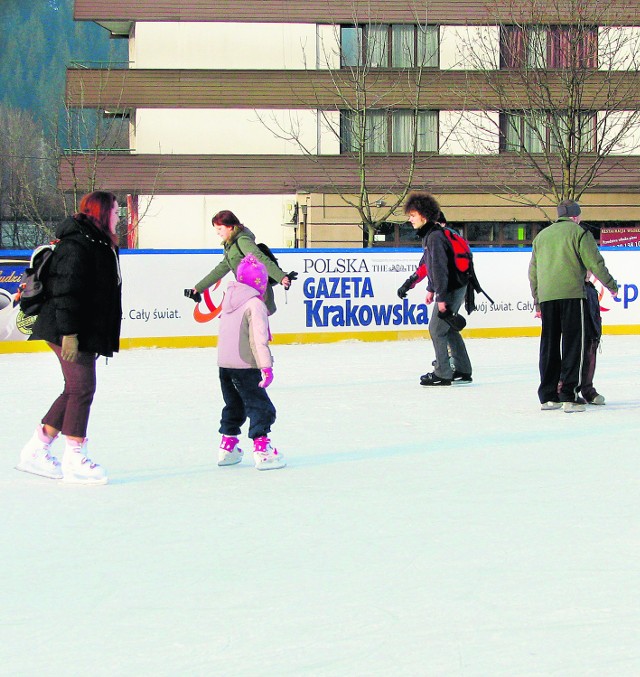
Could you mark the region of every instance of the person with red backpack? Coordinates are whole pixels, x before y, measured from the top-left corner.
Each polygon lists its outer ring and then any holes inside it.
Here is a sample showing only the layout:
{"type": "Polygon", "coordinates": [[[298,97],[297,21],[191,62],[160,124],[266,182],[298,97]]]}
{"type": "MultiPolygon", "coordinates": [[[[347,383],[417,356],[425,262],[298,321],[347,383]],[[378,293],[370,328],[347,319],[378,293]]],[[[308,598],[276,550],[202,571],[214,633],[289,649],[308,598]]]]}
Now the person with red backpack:
{"type": "MultiPolygon", "coordinates": [[[[464,318],[457,314],[464,301],[470,277],[462,275],[454,261],[455,253],[450,240],[441,224],[445,220],[439,204],[433,196],[425,192],[412,192],[408,197],[404,210],[417,234],[422,240],[423,256],[414,284],[419,280],[422,271],[428,279],[426,301],[429,306],[436,301],[436,310],[429,319],[429,331],[435,351],[434,370],[421,376],[420,384],[424,386],[447,386],[453,383],[467,384],[472,382],[472,366],[460,331],[466,324],[464,318]]],[[[410,279],[397,291],[400,296],[406,285],[410,283],[410,279]]]]}

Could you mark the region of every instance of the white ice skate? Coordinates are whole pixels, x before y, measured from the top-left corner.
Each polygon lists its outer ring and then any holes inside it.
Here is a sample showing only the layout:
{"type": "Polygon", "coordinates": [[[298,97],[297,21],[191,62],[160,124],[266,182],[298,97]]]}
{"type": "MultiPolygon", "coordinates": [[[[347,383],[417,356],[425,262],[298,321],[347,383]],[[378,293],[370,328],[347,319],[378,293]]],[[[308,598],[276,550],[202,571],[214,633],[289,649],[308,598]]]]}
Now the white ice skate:
{"type": "Polygon", "coordinates": [[[254,459],[255,467],[259,470],[264,470],[277,469],[285,467],[286,463],[284,459],[277,449],[273,448],[270,443],[270,439],[263,436],[254,439],[254,459]]]}
{"type": "Polygon", "coordinates": [[[42,425],[38,425],[37,429],[22,450],[20,456],[20,460],[15,469],[51,479],[60,479],[64,476],[58,459],[50,454],[50,447],[55,438],[51,438],[44,433],[42,425]]]}
{"type": "Polygon", "coordinates": [[[557,401],[548,401],[541,404],[541,409],[542,411],[553,410],[557,410],[562,408],[562,403],[561,403],[557,401]]]}
{"type": "Polygon", "coordinates": [[[62,460],[62,464],[63,482],[75,484],[98,485],[106,484],[108,480],[104,468],[98,464],[91,461],[86,454],[87,441],[86,438],[82,444],[68,440],[62,460]]]}
{"type": "Polygon", "coordinates": [[[234,436],[229,436],[223,435],[220,443],[218,459],[218,466],[225,466],[237,464],[241,462],[243,457],[243,451],[240,447],[238,438],[234,436]]]}

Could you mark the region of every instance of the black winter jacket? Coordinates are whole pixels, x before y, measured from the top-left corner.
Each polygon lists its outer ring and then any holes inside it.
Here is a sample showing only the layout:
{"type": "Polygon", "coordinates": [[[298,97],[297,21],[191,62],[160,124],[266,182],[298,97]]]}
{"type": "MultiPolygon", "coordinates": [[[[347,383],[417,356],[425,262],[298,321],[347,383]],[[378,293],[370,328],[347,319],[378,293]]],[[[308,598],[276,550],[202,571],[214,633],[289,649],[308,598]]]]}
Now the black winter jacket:
{"type": "Polygon", "coordinates": [[[61,336],[72,334],[78,334],[79,350],[109,357],[119,350],[119,343],[121,320],[121,278],[118,252],[106,234],[99,230],[88,217],[81,214],[66,219],[56,227],[56,237],[60,240],[56,245],[46,284],[47,298],[34,324],[31,339],[42,339],[61,346],[61,336]]]}

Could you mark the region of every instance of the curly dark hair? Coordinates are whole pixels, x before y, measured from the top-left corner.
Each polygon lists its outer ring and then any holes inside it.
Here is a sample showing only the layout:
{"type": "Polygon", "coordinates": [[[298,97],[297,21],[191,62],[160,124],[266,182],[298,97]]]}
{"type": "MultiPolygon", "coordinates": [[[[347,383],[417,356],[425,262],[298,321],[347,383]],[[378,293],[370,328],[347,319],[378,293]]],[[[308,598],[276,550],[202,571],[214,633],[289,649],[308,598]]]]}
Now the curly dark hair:
{"type": "Polygon", "coordinates": [[[429,222],[437,222],[441,213],[440,205],[436,199],[429,193],[416,191],[409,194],[404,207],[404,212],[416,211],[429,222]]]}

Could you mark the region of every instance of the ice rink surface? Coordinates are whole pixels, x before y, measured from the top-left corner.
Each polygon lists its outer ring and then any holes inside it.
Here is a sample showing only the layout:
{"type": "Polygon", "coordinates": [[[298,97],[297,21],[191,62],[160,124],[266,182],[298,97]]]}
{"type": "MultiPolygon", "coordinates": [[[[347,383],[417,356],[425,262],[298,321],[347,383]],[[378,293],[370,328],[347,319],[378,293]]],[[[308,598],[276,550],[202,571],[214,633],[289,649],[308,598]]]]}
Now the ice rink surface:
{"type": "Polygon", "coordinates": [[[432,388],[418,386],[418,375],[432,369],[430,341],[274,346],[275,380],[269,391],[279,413],[271,438],[289,462],[286,469],[260,473],[247,457],[241,466],[216,467],[220,405],[215,349],[129,350],[98,366],[98,388],[90,424],[90,455],[106,467],[111,483],[102,487],[70,486],[14,471],[19,451],[62,386],[57,363],[51,353],[0,355],[4,418],[0,431],[0,488],[1,538],[0,674],[17,677],[638,677],[640,670],[640,339],[636,336],[604,336],[595,382],[608,404],[581,413],[541,412],[537,398],[537,338],[468,340],[474,371],[473,385],[432,388]]]}

